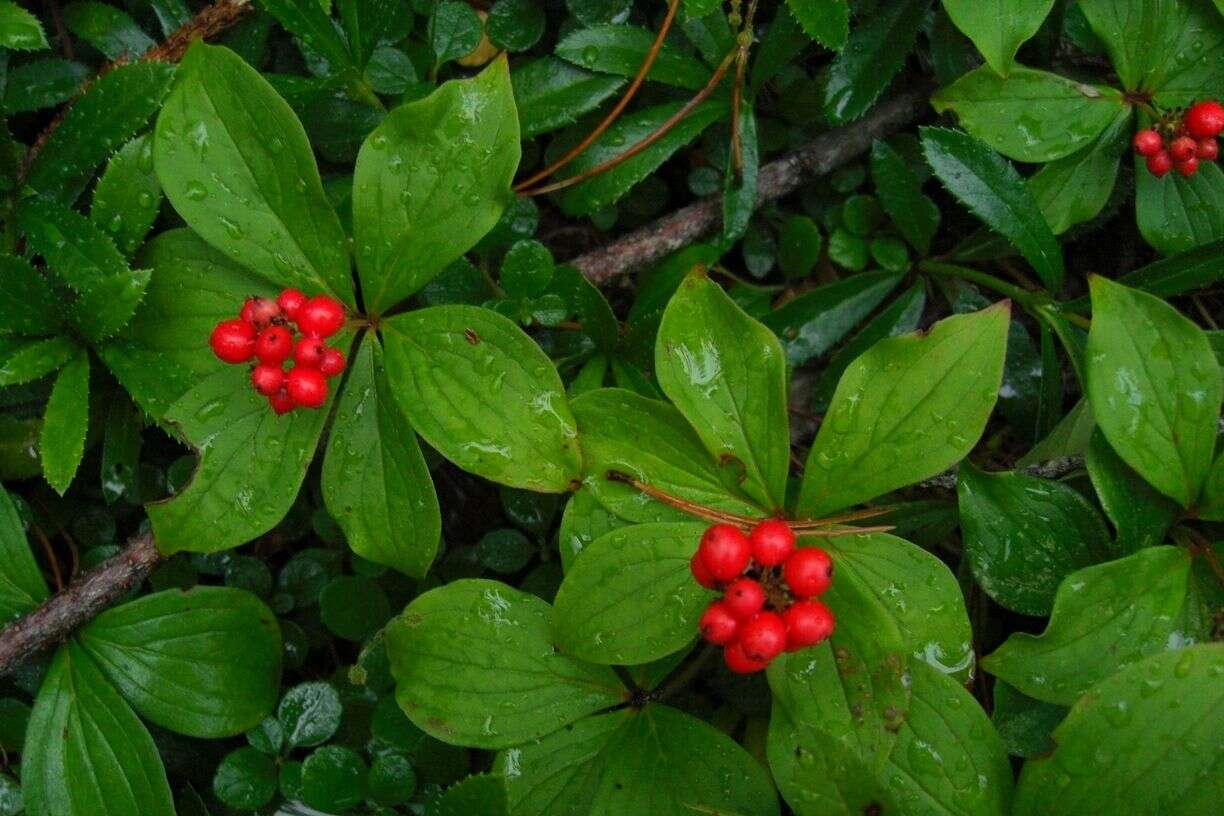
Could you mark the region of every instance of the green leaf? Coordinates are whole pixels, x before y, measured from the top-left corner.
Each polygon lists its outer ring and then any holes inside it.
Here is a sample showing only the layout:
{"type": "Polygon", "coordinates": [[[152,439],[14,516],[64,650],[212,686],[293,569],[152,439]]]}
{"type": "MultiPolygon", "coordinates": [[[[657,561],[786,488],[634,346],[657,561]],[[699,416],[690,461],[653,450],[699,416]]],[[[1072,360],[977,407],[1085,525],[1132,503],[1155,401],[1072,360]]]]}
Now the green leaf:
{"type": "Polygon", "coordinates": [[[322,490],[328,509],[344,531],[350,547],[365,559],[392,567],[414,577],[424,577],[437,551],[441,532],[440,513],[432,479],[413,430],[393,394],[382,364],[383,352],[373,334],[367,336],[349,364],[351,369],[340,398],[323,465],[322,490]]]}
{"type": "Polygon", "coordinates": [[[189,226],[221,252],[275,284],[297,287],[310,294],[326,292],[353,306],[353,295],[345,233],[325,196],[306,133],[288,105],[259,73],[232,51],[196,41],[178,67],[175,86],[157,120],[153,146],[157,174],[170,201],[189,226]]]}
{"type": "Polygon", "coordinates": [[[343,813],[362,803],[365,799],[368,769],[362,757],[351,749],[336,745],[329,745],[320,748],[307,756],[302,765],[301,794],[303,802],[312,809],[332,813],[343,813]]]}
{"type": "Polygon", "coordinates": [[[126,257],[131,257],[143,242],[159,213],[163,197],[161,187],[153,170],[152,138],[146,134],[127,142],[112,158],[94,190],[90,214],[91,222],[111,234],[120,252],[126,257]]]}
{"type": "Polygon", "coordinates": [[[0,4],[0,47],[12,50],[36,50],[49,48],[46,36],[41,24],[33,14],[10,0],[3,0],[0,4]]]}
{"type": "Polygon", "coordinates": [[[1051,292],[1061,289],[1064,268],[1061,250],[1034,197],[1012,165],[979,140],[958,131],[924,126],[920,131],[924,153],[934,172],[953,195],[992,229],[1004,237],[1027,259],[1051,292]]]}
{"type": "Polygon", "coordinates": [[[1185,550],[1169,546],[1147,548],[1122,559],[1081,569],[1065,577],[1059,585],[1046,630],[1039,636],[1016,632],[982,663],[985,668],[1033,699],[1069,706],[1093,685],[1150,654],[1184,643],[1175,631],[1178,614],[1185,602],[1191,562],[1185,550]]]}
{"type": "Polygon", "coordinates": [[[831,50],[838,51],[845,45],[849,36],[849,6],[846,0],[787,0],[787,5],[792,15],[809,37],[831,50]]]}
{"type": "Polygon", "coordinates": [[[615,530],[593,541],[569,569],[555,599],[552,620],[553,640],[562,651],[584,660],[607,665],[636,665],[662,658],[689,645],[698,634],[697,620],[716,595],[693,580],[689,564],[707,524],[697,522],[673,524],[642,524],[615,530]]]}
{"type": "Polygon", "coordinates": [[[468,579],[456,581],[418,596],[384,632],[396,686],[396,699],[412,721],[421,729],[444,742],[482,748],[500,748],[535,740],[593,713],[624,701],[625,693],[612,670],[585,664],[554,652],[549,633],[550,606],[538,598],[493,581],[468,579]]]}
{"type": "Polygon", "coordinates": [[[628,708],[585,719],[533,743],[501,752],[495,762],[494,773],[505,777],[511,810],[517,816],[563,816],[567,814],[668,814],[695,813],[776,816],[779,806],[765,770],[740,746],[720,730],[692,716],[665,706],[651,705],[639,710],[628,708]]]}
{"type": "Polygon", "coordinates": [[[13,334],[32,336],[44,336],[56,334],[60,326],[60,303],[59,298],[41,272],[23,258],[14,255],[0,254],[0,335],[13,334]]]}
{"type": "Polygon", "coordinates": [[[3,107],[10,114],[29,112],[57,105],[72,97],[90,74],[89,67],[81,63],[52,57],[25,62],[20,65],[9,67],[6,86],[3,92],[3,107]]]}
{"type": "Polygon", "coordinates": [[[956,82],[932,95],[932,104],[938,112],[954,111],[965,130],[1007,157],[1025,162],[1043,162],[1065,157],[1094,141],[1106,127],[1125,110],[1121,94],[1111,88],[1085,84],[1048,72],[1018,67],[1005,78],[983,66],[959,78],[956,82]]]}
{"type": "MultiPolygon", "coordinates": [[[[299,410],[280,416],[273,413],[266,399],[249,387],[249,373],[243,368],[222,365],[222,369],[208,376],[167,409],[163,420],[173,425],[200,453],[199,465],[187,487],[169,500],[146,506],[160,550],[167,554],[181,551],[214,552],[238,546],[273,528],[285,515],[296,497],[319,440],[333,398],[318,410],[299,410]]],[[[333,345],[345,353],[352,336],[345,335],[343,343],[333,345]]]]}
{"type": "Polygon", "coordinates": [[[1118,455],[1158,490],[1187,508],[1196,500],[1212,462],[1221,397],[1220,371],[1204,332],[1161,299],[1126,287],[1095,275],[1089,279],[1094,315],[1088,340],[1087,359],[1087,391],[1097,423],[1118,455]]]}
{"type": "Polygon", "coordinates": [[[510,184],[520,156],[517,123],[506,59],[497,60],[472,80],[448,82],[429,96],[393,110],[363,144],[354,169],[354,237],[366,308],[376,315],[411,294],[475,245],[497,222],[512,199],[510,184]]]}
{"type": "Polygon", "coordinates": [[[340,16],[353,60],[358,67],[364,68],[391,26],[400,22],[397,18],[403,10],[391,0],[339,0],[338,4],[340,16]]]}
{"type": "Polygon", "coordinates": [[[1136,214],[1139,231],[1148,244],[1164,255],[1173,255],[1224,239],[1224,172],[1214,163],[1204,163],[1190,179],[1174,173],[1158,179],[1136,161],[1136,214]]]}
{"type": "MultiPolygon", "coordinates": [[[[616,202],[635,185],[656,171],[672,154],[699,136],[708,126],[728,114],[727,102],[722,100],[708,100],[696,106],[687,116],[664,135],[634,156],[595,176],[573,186],[561,193],[561,207],[571,217],[589,215],[616,202]]],[[[563,178],[578,176],[618,156],[653,133],[680,109],[683,103],[676,102],[654,106],[623,116],[566,168],[563,178]]]]}
{"type": "MultiPolygon", "coordinates": [[[[563,569],[568,571],[579,554],[596,539],[610,531],[636,523],[617,515],[603,506],[586,486],[573,493],[564,510],[558,534],[558,548],[563,569]]],[[[672,521],[683,521],[683,514],[675,510],[672,521]]],[[[660,503],[659,508],[665,512],[671,509],[660,503]]]]}
{"type": "Polygon", "coordinates": [[[580,116],[596,108],[624,85],[626,81],[622,77],[595,74],[578,68],[556,57],[546,56],[523,65],[517,65],[511,76],[522,138],[528,139],[576,122],[580,116]]]}
{"type": "Polygon", "coordinates": [[[741,103],[739,127],[740,147],[740,165],[737,172],[732,152],[728,150],[722,188],[722,227],[720,237],[720,246],[730,247],[749,231],[749,225],[757,204],[760,154],[755,111],[746,103],[741,103]]]}
{"type": "Polygon", "coordinates": [[[1123,107],[1094,141],[1074,153],[1047,164],[1027,180],[1027,185],[1055,235],[1061,234],[1074,225],[1091,220],[1104,208],[1114,190],[1120,159],[1126,148],[1131,122],[1131,111],[1123,107]]]}
{"type": "Polygon", "coordinates": [[[44,478],[61,496],[66,492],[75,475],[84,452],[84,445],[89,423],[89,356],[82,348],[61,370],[57,376],[46,406],[39,443],[44,478]]]}
{"type": "Polygon", "coordinates": [[[339,728],[342,717],[342,705],[339,695],[332,686],[324,682],[308,682],[298,684],[286,692],[277,709],[277,717],[289,746],[298,748],[317,746],[329,740],[339,728]]]}
{"type": "Polygon", "coordinates": [[[91,0],[83,0],[66,5],[63,10],[63,20],[69,31],[96,48],[111,61],[123,58],[133,63],[156,44],[136,23],[128,14],[113,6],[91,0]]]}
{"type": "Polygon", "coordinates": [[[76,198],[97,166],[144,124],[158,108],[169,89],[174,72],[173,66],[160,62],[144,62],[117,66],[92,82],[78,101],[68,110],[60,124],[51,134],[31,166],[27,180],[30,186],[67,204],[76,198]]]}
{"type": "Polygon", "coordinates": [[[897,286],[903,277],[894,273],[873,272],[856,275],[806,291],[765,316],[762,322],[776,333],[782,344],[789,366],[796,367],[822,356],[872,313],[897,286]]]}
{"type": "Polygon", "coordinates": [[[1015,472],[985,473],[965,463],[958,472],[958,497],[965,550],[976,579],[986,593],[1005,607],[1029,615],[1049,615],[1059,581],[1078,569],[1098,563],[1113,554],[1109,534],[1093,506],[1078,492],[1065,484],[1015,472]]]}
{"type": "Polygon", "coordinates": [[[769,511],[783,506],[789,462],[786,365],[781,345],[772,332],[749,316],[700,270],[686,277],[665,310],[656,343],[655,366],[659,385],[693,427],[712,457],[738,477],[743,492],[769,511]]]}
{"type": "MultiPolygon", "coordinates": [[[[636,75],[652,45],[656,34],[645,28],[619,23],[579,29],[562,38],[555,48],[555,54],[573,64],[591,71],[631,78],[636,75]]],[[[647,80],[695,91],[704,87],[712,71],[690,53],[676,46],[674,42],[665,41],[647,76],[647,80]]]]}
{"type": "Polygon", "coordinates": [[[174,816],[175,810],[162,761],[148,731],[81,647],[71,642],[57,651],[36,698],[22,755],[22,780],[27,812],[33,816],[174,816]]]}
{"type": "Polygon", "coordinates": [[[0,386],[19,385],[39,379],[61,368],[81,351],[81,347],[68,336],[62,335],[43,339],[7,338],[0,340],[0,357],[3,361],[0,365],[0,386]]]}
{"type": "Polygon", "coordinates": [[[845,46],[829,68],[829,79],[824,92],[824,111],[835,124],[843,124],[862,116],[888,86],[902,66],[913,47],[929,6],[927,0],[897,0],[879,8],[852,32],[845,46]]]}
{"type": "Polygon", "coordinates": [[[871,174],[880,202],[894,224],[910,244],[920,253],[925,255],[929,251],[930,243],[940,224],[940,212],[936,204],[922,192],[920,181],[908,163],[887,143],[877,140],[872,144],[871,159],[871,174]]]}
{"type": "Polygon", "coordinates": [[[79,644],[142,716],[170,730],[193,737],[214,739],[239,734],[259,723],[274,707],[280,682],[281,637],[274,615],[257,597],[247,592],[223,587],[198,587],[185,591],[175,589],[148,595],[102,613],[79,632],[79,644]]]}
{"type": "Polygon", "coordinates": [[[1065,707],[1039,701],[1024,695],[1003,680],[995,680],[992,691],[993,703],[992,722],[1007,751],[1012,755],[1028,758],[1050,754],[1055,746],[1050,734],[1063,719],[1068,711],[1065,707]]]}
{"type": "Polygon", "coordinates": [[[508,809],[506,783],[501,777],[485,774],[475,774],[466,778],[449,788],[426,806],[425,816],[469,816],[476,813],[482,816],[506,816],[508,809]]]}
{"type": "Polygon", "coordinates": [[[1053,735],[1058,746],[1052,755],[1026,762],[1018,784],[1014,813],[1041,813],[1053,816],[1070,816],[1091,810],[1102,813],[1210,813],[1224,798],[1224,783],[1218,773],[1218,754],[1206,746],[1218,746],[1218,736],[1224,728],[1224,644],[1214,643],[1155,655],[1101,682],[1079,701],[1053,735]],[[1074,780],[1074,784],[1058,785],[1062,779],[1074,780]]]}
{"type": "MultiPolygon", "coordinates": [[[[1224,278],[1224,239],[1154,262],[1128,273],[1117,279],[1118,283],[1167,299],[1173,296],[1209,286],[1224,278]]],[[[1082,306],[1087,306],[1088,299],[1084,298],[1064,305],[1065,309],[1076,311],[1082,306]]]]}
{"type": "Polygon", "coordinates": [[[477,49],[484,34],[484,23],[472,7],[465,3],[454,0],[441,0],[434,9],[429,21],[429,39],[438,65],[464,57],[477,49]]]}
{"type": "Polygon", "coordinates": [[[319,596],[319,602],[321,617],[328,630],[337,637],[359,643],[364,642],[376,633],[392,616],[389,600],[379,584],[372,579],[360,576],[342,575],[331,580],[319,596]]]}
{"type": "Polygon", "coordinates": [[[1175,503],[1152,488],[1114,452],[1100,430],[1093,433],[1085,458],[1088,472],[1098,499],[1116,529],[1116,553],[1123,555],[1160,544],[1168,530],[1179,515],[1180,509],[1175,503]]]}
{"type": "Polygon", "coordinates": [[[1012,68],[1014,58],[1020,46],[1038,31],[1054,4],[1052,0],[1023,0],[1019,2],[1000,0],[977,2],[973,0],[943,0],[942,5],[954,24],[970,39],[982,54],[991,69],[1003,76],[1008,76],[1012,68]]]}
{"type": "Polygon", "coordinates": [[[303,43],[306,47],[322,56],[329,63],[332,72],[339,72],[355,66],[350,50],[339,29],[334,23],[329,13],[331,3],[313,2],[309,0],[260,0],[259,5],[275,17],[282,27],[303,43]]]}
{"type": "Polygon", "coordinates": [[[808,457],[796,511],[800,516],[813,518],[862,502],[933,475],[955,464],[972,449],[990,416],[1002,378],[1009,318],[1009,307],[1005,302],[975,313],[950,317],[934,325],[928,332],[879,341],[850,365],[842,376],[808,457]]]}
{"type": "Polygon", "coordinates": [[[109,237],[79,213],[51,200],[36,199],[25,202],[18,212],[18,220],[33,250],[43,257],[52,271],[70,287],[76,296],[68,309],[72,322],[88,340],[98,341],[114,335],[130,321],[149,283],[149,270],[132,270],[109,237]]]}
{"type": "Polygon", "coordinates": [[[550,360],[518,326],[492,311],[476,307],[455,305],[425,308],[390,318],[382,323],[390,386],[414,428],[433,448],[464,469],[503,484],[546,492],[565,492],[581,472],[576,429],[560,378],[550,360]]]}
{"type": "Polygon", "coordinates": [[[276,297],[276,289],[227,258],[187,229],[175,229],[160,233],[146,245],[137,259],[138,265],[153,270],[146,296],[127,327],[97,351],[136,402],[156,420],[161,421],[169,408],[202,380],[221,371],[235,371],[214,357],[206,341],[218,321],[235,317],[244,296],[276,297]]]}
{"type": "Polygon", "coordinates": [[[489,10],[489,16],[486,22],[486,34],[493,45],[514,52],[526,51],[536,44],[544,35],[547,25],[547,18],[542,5],[532,0],[497,0],[489,10]]]}
{"type": "Polygon", "coordinates": [[[47,586],[28,545],[23,524],[8,493],[0,485],[0,623],[6,624],[35,609],[49,594],[47,586]]]}
{"type": "Polygon", "coordinates": [[[1199,100],[1224,96],[1224,72],[1220,68],[1224,52],[1224,19],[1217,0],[1215,10],[1209,8],[1204,0],[1192,0],[1184,3],[1166,4],[1165,26],[1175,38],[1162,54],[1157,73],[1152,84],[1155,103],[1163,108],[1186,107],[1199,100]]]}
{"type": "Polygon", "coordinates": [[[226,805],[241,810],[256,810],[268,804],[276,794],[278,784],[277,767],[273,759],[251,747],[241,747],[227,754],[218,766],[213,778],[212,789],[217,798],[226,805]]]}
{"type": "Polygon", "coordinates": [[[796,214],[786,218],[779,229],[777,259],[779,267],[787,278],[798,279],[807,277],[819,262],[823,247],[823,238],[817,225],[809,216],[796,214]]]}

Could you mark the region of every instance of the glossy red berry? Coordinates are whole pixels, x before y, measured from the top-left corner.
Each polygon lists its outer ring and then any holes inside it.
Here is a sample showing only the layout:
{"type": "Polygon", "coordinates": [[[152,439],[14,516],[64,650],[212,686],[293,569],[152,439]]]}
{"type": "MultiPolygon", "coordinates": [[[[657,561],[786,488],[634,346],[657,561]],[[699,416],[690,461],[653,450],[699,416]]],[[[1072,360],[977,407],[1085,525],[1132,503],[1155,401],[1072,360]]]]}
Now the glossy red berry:
{"type": "Polygon", "coordinates": [[[695,553],[690,560],[690,568],[694,577],[700,585],[708,589],[712,589],[716,588],[718,581],[705,566],[699,555],[695,553]]]}
{"type": "Polygon", "coordinates": [[[787,643],[786,650],[792,652],[822,642],[831,635],[835,627],[835,619],[831,610],[823,602],[812,600],[801,600],[793,603],[782,613],[787,633],[787,643]]]}
{"type": "Polygon", "coordinates": [[[338,301],[326,296],[318,296],[307,299],[300,307],[295,318],[300,330],[309,336],[326,338],[336,333],[344,325],[345,315],[343,307],[338,301]]]}
{"type": "Polygon", "coordinates": [[[767,667],[769,662],[751,659],[745,652],[739,642],[728,644],[724,650],[724,659],[726,664],[731,671],[738,674],[752,674],[760,671],[767,667]]]}
{"type": "Polygon", "coordinates": [[[1178,162],[1183,162],[1191,158],[1195,157],[1197,149],[1197,141],[1187,136],[1179,136],[1171,142],[1168,151],[1170,156],[1176,164],[1178,162]]]}
{"type": "Polygon", "coordinates": [[[276,414],[282,415],[291,411],[296,407],[292,397],[290,397],[286,390],[282,389],[268,397],[269,403],[276,414]]]}
{"type": "Polygon", "coordinates": [[[256,391],[266,396],[272,396],[281,390],[285,383],[285,374],[279,364],[270,364],[262,363],[257,365],[252,369],[251,380],[256,391]]]}
{"type": "Polygon", "coordinates": [[[1162,177],[1168,173],[1173,167],[1173,160],[1167,151],[1162,150],[1146,159],[1146,165],[1150,173],[1157,178],[1162,177]]]}
{"type": "Polygon", "coordinates": [[[770,567],[782,564],[793,552],[795,544],[795,535],[786,523],[777,519],[770,519],[760,523],[751,531],[750,538],[753,559],[761,566],[770,567]]]}
{"type": "Polygon", "coordinates": [[[325,348],[322,355],[319,365],[320,372],[326,377],[332,377],[342,373],[346,365],[344,354],[337,349],[329,348],[325,348]]]}
{"type": "Polygon", "coordinates": [[[317,408],[325,403],[328,395],[328,388],[325,378],[318,370],[309,368],[295,367],[288,372],[286,387],[288,394],[296,405],[311,408],[317,408]]]}
{"type": "Polygon", "coordinates": [[[1197,145],[1196,156],[1200,161],[1215,161],[1219,155],[1219,146],[1216,138],[1206,138],[1200,140],[1197,145]]]}
{"type": "Polygon", "coordinates": [[[250,359],[255,353],[256,330],[252,325],[240,319],[222,321],[215,327],[210,337],[210,346],[217,357],[228,363],[241,363],[250,359]]]}
{"type": "Polygon", "coordinates": [[[714,602],[705,611],[698,622],[702,635],[708,642],[718,645],[725,645],[734,640],[741,624],[723,602],[714,602]]]}
{"type": "Polygon", "coordinates": [[[1198,170],[1199,164],[1197,157],[1192,156],[1186,160],[1175,163],[1175,167],[1178,173],[1184,177],[1190,177],[1198,170]]]}
{"type": "Polygon", "coordinates": [[[277,299],[277,303],[285,315],[292,320],[296,320],[297,314],[300,308],[307,300],[306,296],[299,290],[292,288],[284,289],[277,299]]]}
{"type": "Polygon", "coordinates": [[[742,574],[749,564],[751,553],[750,541],[737,527],[727,524],[716,524],[707,529],[703,535],[698,550],[698,555],[710,574],[716,579],[722,581],[729,581],[742,574]]]}
{"type": "Polygon", "coordinates": [[[271,365],[279,365],[289,357],[293,347],[293,335],[286,327],[278,325],[272,325],[260,332],[255,342],[255,356],[263,363],[271,365]]]}
{"type": "Polygon", "coordinates": [[[783,566],[783,578],[793,593],[800,598],[806,598],[823,593],[831,584],[833,565],[829,556],[823,549],[812,547],[796,550],[783,566]]]}
{"type": "Polygon", "coordinates": [[[1184,124],[1187,131],[1198,139],[1217,136],[1224,132],[1224,107],[1216,100],[1207,100],[1192,105],[1187,111],[1184,118],[1184,124]]]}
{"type": "Polygon", "coordinates": [[[784,620],[778,613],[766,611],[760,613],[751,620],[742,626],[738,642],[746,656],[753,660],[768,662],[784,651],[787,641],[787,632],[784,620]]]}
{"type": "Polygon", "coordinates": [[[742,577],[735,580],[726,588],[723,603],[730,613],[740,620],[750,620],[765,607],[766,597],[764,590],[758,582],[749,577],[742,577]]]}
{"type": "Polygon", "coordinates": [[[1133,147],[1138,154],[1145,156],[1152,156],[1159,152],[1163,147],[1163,140],[1159,133],[1153,129],[1144,129],[1137,132],[1133,139],[1133,147]]]}
{"type": "Polygon", "coordinates": [[[305,337],[298,340],[293,349],[293,360],[297,366],[312,368],[319,368],[326,347],[321,339],[314,337],[305,337]]]}
{"type": "Polygon", "coordinates": [[[281,314],[281,308],[275,300],[259,297],[252,297],[245,301],[240,311],[240,319],[252,324],[255,328],[261,330],[267,327],[273,319],[281,314]]]}

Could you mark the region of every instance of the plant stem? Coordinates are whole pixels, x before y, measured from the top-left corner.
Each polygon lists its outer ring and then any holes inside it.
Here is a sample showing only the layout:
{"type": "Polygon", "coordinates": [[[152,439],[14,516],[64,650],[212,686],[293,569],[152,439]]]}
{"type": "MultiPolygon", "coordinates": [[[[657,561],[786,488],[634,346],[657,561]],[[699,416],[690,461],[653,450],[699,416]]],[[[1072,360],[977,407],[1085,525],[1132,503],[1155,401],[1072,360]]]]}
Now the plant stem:
{"type": "Polygon", "coordinates": [[[665,701],[688,686],[703,672],[710,661],[718,652],[718,647],[708,643],[703,643],[701,650],[681,667],[672,673],[663,684],[654,692],[650,696],[653,701],[660,702],[665,701]]]}
{"type": "Polygon", "coordinates": [[[921,271],[938,276],[956,278],[972,282],[1010,298],[1028,309],[1034,309],[1048,298],[1044,292],[1023,289],[989,274],[968,267],[928,260],[919,261],[918,267],[921,271]]]}

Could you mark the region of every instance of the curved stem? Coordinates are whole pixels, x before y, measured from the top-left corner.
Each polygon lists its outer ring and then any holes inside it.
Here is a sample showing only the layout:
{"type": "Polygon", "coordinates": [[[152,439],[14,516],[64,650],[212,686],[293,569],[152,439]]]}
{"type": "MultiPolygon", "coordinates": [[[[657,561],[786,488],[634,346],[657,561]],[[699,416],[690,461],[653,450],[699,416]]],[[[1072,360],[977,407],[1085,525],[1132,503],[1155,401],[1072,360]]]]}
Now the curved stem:
{"type": "Polygon", "coordinates": [[[1035,308],[1044,292],[1025,290],[989,274],[971,268],[928,260],[919,261],[918,267],[921,271],[937,276],[958,278],[974,283],[1010,298],[1028,308],[1035,308]]]}

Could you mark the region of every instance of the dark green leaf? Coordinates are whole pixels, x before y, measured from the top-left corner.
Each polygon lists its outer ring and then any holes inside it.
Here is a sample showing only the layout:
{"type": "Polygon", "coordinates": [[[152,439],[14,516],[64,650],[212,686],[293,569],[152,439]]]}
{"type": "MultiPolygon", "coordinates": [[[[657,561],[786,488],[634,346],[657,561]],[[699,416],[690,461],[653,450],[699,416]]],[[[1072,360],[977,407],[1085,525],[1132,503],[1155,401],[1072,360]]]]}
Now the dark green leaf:
{"type": "Polygon", "coordinates": [[[722,188],[723,199],[721,245],[729,248],[748,231],[749,223],[756,206],[758,195],[759,149],[755,111],[748,104],[742,104],[739,123],[740,163],[738,171],[734,163],[734,154],[729,150],[722,188]]]}
{"type": "MultiPolygon", "coordinates": [[[[312,51],[316,52],[329,63],[334,73],[355,65],[350,50],[339,29],[328,13],[330,2],[326,5],[310,0],[260,0],[259,5],[275,17],[285,30],[291,33],[312,51]]],[[[259,110],[257,106],[251,109],[259,110]]]]}
{"type": "Polygon", "coordinates": [[[1103,434],[1099,430],[1093,434],[1085,457],[1088,472],[1099,501],[1116,529],[1116,553],[1123,555],[1160,544],[1169,528],[1180,514],[1177,504],[1153,489],[1113,451],[1103,434]]]}
{"type": "Polygon", "coordinates": [[[897,0],[879,8],[851,33],[846,45],[829,69],[829,79],[824,91],[824,110],[834,123],[845,123],[861,117],[871,106],[890,83],[912,50],[928,6],[927,0],[897,0]]]}
{"type": "Polygon", "coordinates": [[[60,104],[73,96],[90,73],[89,67],[81,63],[58,58],[46,58],[27,62],[9,68],[3,95],[3,106],[8,113],[13,114],[38,110],[60,104]]]}
{"type": "Polygon", "coordinates": [[[847,0],[786,0],[791,13],[807,35],[824,46],[835,51],[839,50],[845,45],[849,35],[849,20],[850,12],[847,0]]]}
{"type": "Polygon", "coordinates": [[[365,67],[388,29],[395,21],[396,16],[403,13],[402,6],[390,0],[339,0],[338,4],[340,16],[354,63],[359,67],[365,67]]]}
{"type": "Polygon", "coordinates": [[[1129,108],[1123,108],[1093,142],[1074,153],[1047,164],[1027,180],[1027,186],[1034,196],[1053,232],[1057,235],[1077,224],[1091,220],[1104,208],[1114,190],[1120,158],[1126,147],[1132,118],[1129,108]]]}
{"type": "Polygon", "coordinates": [[[434,9],[429,25],[429,39],[438,64],[461,58],[476,50],[484,33],[483,22],[472,7],[466,3],[455,0],[441,0],[434,9]]]}
{"type": "Polygon", "coordinates": [[[888,144],[878,140],[872,144],[871,161],[871,173],[880,202],[894,224],[904,237],[919,253],[926,254],[940,223],[940,211],[932,200],[922,193],[920,180],[906,161],[888,144]]]}
{"type": "Polygon", "coordinates": [[[486,25],[487,35],[493,44],[513,52],[524,51],[530,48],[538,42],[545,32],[547,21],[544,10],[536,0],[497,0],[490,9],[486,25]]]}
{"type": "Polygon", "coordinates": [[[212,786],[213,793],[226,805],[241,810],[255,810],[269,803],[278,789],[277,768],[272,758],[250,747],[241,747],[227,754],[218,767],[214,776],[212,786]]]}
{"type": "Polygon", "coordinates": [[[1003,680],[996,680],[992,689],[993,705],[992,722],[1007,751],[1012,755],[1028,758],[1049,754],[1055,746],[1050,734],[1066,715],[1067,711],[1065,707],[1039,701],[1024,695],[1003,680]]]}
{"type": "Polygon", "coordinates": [[[324,743],[334,735],[341,722],[342,708],[339,696],[332,686],[323,682],[308,682],[296,685],[285,694],[277,709],[277,718],[281,725],[287,742],[292,747],[312,747],[324,743]]]}
{"type": "Polygon", "coordinates": [[[47,48],[48,44],[42,25],[34,15],[11,0],[3,0],[0,4],[0,47],[15,50],[37,50],[47,48]]]}
{"type": "MultiPolygon", "coordinates": [[[[563,38],[556,47],[556,55],[580,67],[599,73],[611,74],[628,78],[636,76],[656,35],[647,29],[620,23],[580,29],[563,38]]],[[[647,76],[650,80],[694,91],[704,87],[712,72],[694,56],[671,43],[665,42],[647,76]]]]}
{"type": "Polygon", "coordinates": [[[103,175],[94,190],[90,214],[93,223],[111,235],[121,253],[126,257],[131,257],[143,242],[159,213],[163,197],[161,187],[154,172],[151,136],[143,135],[130,141],[111,158],[103,175]]]}
{"type": "Polygon", "coordinates": [[[547,56],[515,68],[512,74],[514,93],[523,139],[530,138],[576,122],[579,117],[597,107],[616,92],[626,82],[622,77],[595,74],[575,67],[555,57],[547,56]]]}
{"type": "Polygon", "coordinates": [[[1164,255],[1174,255],[1224,239],[1224,174],[1215,163],[1205,163],[1188,179],[1175,172],[1158,179],[1144,168],[1141,161],[1136,161],[1136,214],[1139,231],[1149,244],[1164,255]]]}
{"type": "Polygon", "coordinates": [[[56,378],[44,415],[39,447],[44,478],[61,495],[66,492],[74,477],[81,461],[89,420],[89,356],[81,349],[60,371],[56,378]]]}
{"type": "Polygon", "coordinates": [[[0,622],[7,623],[33,610],[48,596],[48,588],[29,547],[22,522],[8,493],[0,485],[0,622]]]}
{"type": "Polygon", "coordinates": [[[427,805],[424,816],[470,816],[475,813],[484,816],[506,816],[508,811],[506,783],[503,777],[485,774],[470,776],[448,789],[427,805]]]}
{"type": "Polygon", "coordinates": [[[81,352],[81,347],[66,335],[42,339],[14,338],[3,338],[0,342],[0,386],[18,385],[36,380],[59,369],[81,352]]]}
{"type": "Polygon", "coordinates": [[[807,291],[767,315],[762,322],[777,334],[782,343],[788,364],[796,367],[823,355],[877,308],[901,280],[901,276],[891,273],[876,272],[857,275],[807,291]]]}
{"type": "Polygon", "coordinates": [[[320,611],[324,623],[330,632],[343,639],[362,643],[379,630],[391,617],[390,603],[380,585],[371,579],[358,576],[341,576],[332,580],[319,596],[320,611]]]}
{"type": "Polygon", "coordinates": [[[41,272],[23,258],[14,255],[0,254],[0,336],[12,333],[30,336],[42,336],[55,334],[59,328],[59,298],[41,272]]]}
{"type": "Polygon", "coordinates": [[[361,803],[365,798],[368,769],[362,757],[351,749],[340,746],[330,745],[318,749],[307,756],[302,765],[301,794],[303,802],[311,808],[330,813],[343,813],[361,803]]]}
{"type": "Polygon", "coordinates": [[[66,5],[63,10],[63,22],[76,37],[84,40],[96,48],[110,60],[125,58],[129,61],[135,61],[154,46],[154,42],[136,23],[129,15],[114,6],[91,0],[83,0],[66,5]]]}

